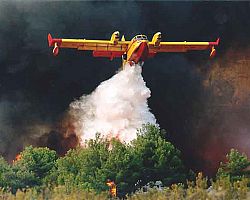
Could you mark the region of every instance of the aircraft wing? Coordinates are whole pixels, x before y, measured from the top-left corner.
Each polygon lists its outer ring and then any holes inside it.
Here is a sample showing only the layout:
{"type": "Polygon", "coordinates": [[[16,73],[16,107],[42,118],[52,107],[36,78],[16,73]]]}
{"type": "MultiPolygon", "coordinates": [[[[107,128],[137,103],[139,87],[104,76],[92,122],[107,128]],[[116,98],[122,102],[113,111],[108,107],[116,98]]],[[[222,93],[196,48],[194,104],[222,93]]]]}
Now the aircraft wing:
{"type": "Polygon", "coordinates": [[[76,39],[64,39],[52,38],[51,34],[48,34],[48,43],[49,47],[54,47],[53,49],[53,53],[55,56],[58,55],[60,47],[61,48],[73,48],[79,50],[86,50],[93,51],[93,55],[96,57],[108,57],[112,58],[115,57],[119,57],[126,51],[128,47],[129,41],[125,41],[97,40],[76,39]]]}
{"type": "Polygon", "coordinates": [[[219,45],[219,38],[214,42],[185,42],[187,41],[181,42],[159,42],[156,46],[154,42],[149,42],[149,51],[151,54],[155,54],[159,52],[184,52],[196,50],[211,50],[210,55],[210,57],[216,56],[215,55],[216,52],[214,47],[219,45]]]}

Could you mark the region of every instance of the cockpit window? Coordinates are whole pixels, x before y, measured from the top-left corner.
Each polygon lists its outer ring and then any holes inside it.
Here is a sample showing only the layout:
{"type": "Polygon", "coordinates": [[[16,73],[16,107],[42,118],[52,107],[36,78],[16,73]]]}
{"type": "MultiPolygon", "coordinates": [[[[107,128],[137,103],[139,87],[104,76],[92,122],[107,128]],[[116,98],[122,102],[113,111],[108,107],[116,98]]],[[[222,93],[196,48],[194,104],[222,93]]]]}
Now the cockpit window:
{"type": "Polygon", "coordinates": [[[133,38],[136,40],[147,40],[147,36],[143,35],[138,35],[133,38]]]}

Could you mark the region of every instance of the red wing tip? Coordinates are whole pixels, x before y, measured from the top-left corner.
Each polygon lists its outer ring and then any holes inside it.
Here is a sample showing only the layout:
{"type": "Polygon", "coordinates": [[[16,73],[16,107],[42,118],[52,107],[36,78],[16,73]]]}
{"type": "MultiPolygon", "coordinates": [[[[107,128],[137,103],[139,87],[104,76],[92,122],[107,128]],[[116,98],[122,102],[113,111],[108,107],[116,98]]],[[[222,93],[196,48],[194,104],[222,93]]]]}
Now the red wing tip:
{"type": "Polygon", "coordinates": [[[51,47],[53,42],[53,39],[50,33],[48,35],[48,43],[49,47],[51,47]]]}
{"type": "Polygon", "coordinates": [[[214,42],[209,42],[209,44],[211,47],[214,46],[218,46],[220,41],[220,38],[219,38],[214,42]]]}
{"type": "Polygon", "coordinates": [[[219,37],[216,41],[216,44],[219,45],[220,39],[219,37]]]}

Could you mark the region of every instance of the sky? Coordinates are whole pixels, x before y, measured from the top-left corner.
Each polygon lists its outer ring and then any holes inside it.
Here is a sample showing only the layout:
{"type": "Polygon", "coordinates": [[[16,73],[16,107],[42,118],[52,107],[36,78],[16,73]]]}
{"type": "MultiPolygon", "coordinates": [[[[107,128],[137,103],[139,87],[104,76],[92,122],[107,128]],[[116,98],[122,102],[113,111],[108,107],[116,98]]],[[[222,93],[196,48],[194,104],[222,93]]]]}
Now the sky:
{"type": "Polygon", "coordinates": [[[149,106],[161,128],[167,130],[166,138],[182,151],[185,164],[196,171],[201,170],[211,174],[230,147],[239,148],[246,153],[250,153],[248,146],[249,130],[248,120],[250,112],[247,104],[249,100],[247,82],[237,79],[239,72],[239,61],[244,60],[241,74],[245,74],[247,81],[249,73],[248,68],[250,24],[249,17],[250,2],[244,2],[123,2],[115,2],[19,1],[0,1],[0,147],[0,153],[10,161],[27,144],[54,146],[58,149],[62,149],[67,140],[73,147],[77,142],[77,138],[72,135],[66,138],[60,134],[64,128],[61,122],[67,119],[67,111],[71,102],[85,94],[89,94],[103,81],[113,76],[121,65],[121,59],[110,60],[103,58],[95,58],[88,52],[62,49],[57,57],[52,56],[52,49],[48,47],[47,38],[48,33],[57,38],[109,39],[114,31],[119,30],[127,40],[140,33],[146,34],[149,39],[158,31],[162,31],[162,40],[167,41],[214,41],[220,36],[221,42],[216,56],[212,61],[207,52],[171,53],[158,55],[154,58],[146,61],[142,70],[142,74],[147,86],[151,91],[149,106]],[[235,103],[235,98],[240,100],[235,103]]]}

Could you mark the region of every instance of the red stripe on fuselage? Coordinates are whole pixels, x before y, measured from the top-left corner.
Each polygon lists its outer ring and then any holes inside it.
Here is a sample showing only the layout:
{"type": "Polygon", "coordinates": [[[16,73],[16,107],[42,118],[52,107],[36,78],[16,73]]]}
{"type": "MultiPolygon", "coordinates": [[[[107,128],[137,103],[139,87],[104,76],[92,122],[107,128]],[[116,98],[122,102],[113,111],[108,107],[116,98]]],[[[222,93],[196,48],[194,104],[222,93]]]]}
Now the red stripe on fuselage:
{"type": "Polygon", "coordinates": [[[124,53],[125,52],[117,51],[93,51],[93,56],[96,57],[107,57],[111,59],[115,58],[116,57],[121,57],[124,53]]]}

